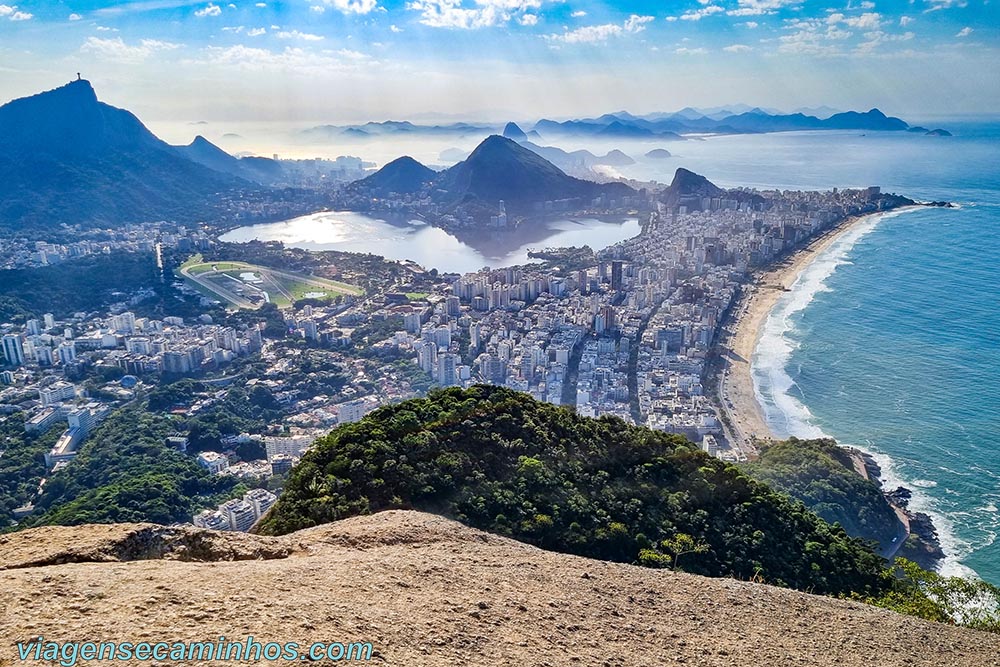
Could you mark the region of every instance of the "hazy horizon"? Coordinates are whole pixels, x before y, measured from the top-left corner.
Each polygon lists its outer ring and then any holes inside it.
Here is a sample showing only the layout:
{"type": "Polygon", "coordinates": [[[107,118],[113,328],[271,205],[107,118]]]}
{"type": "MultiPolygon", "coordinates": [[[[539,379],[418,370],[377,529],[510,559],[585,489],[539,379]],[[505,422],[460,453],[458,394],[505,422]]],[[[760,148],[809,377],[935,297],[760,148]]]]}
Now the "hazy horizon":
{"type": "Polygon", "coordinates": [[[580,0],[553,3],[545,0],[310,0],[215,2],[184,0],[144,0],[129,2],[24,0],[0,6],[0,54],[3,58],[0,98],[5,101],[56,87],[83,73],[106,102],[129,109],[147,121],[355,122],[431,114],[488,120],[599,115],[624,108],[636,114],[737,103],[790,110],[819,106],[863,110],[875,107],[906,120],[1000,111],[1000,85],[995,74],[1000,31],[996,7],[983,0],[802,1],[786,0],[688,0],[665,7],[653,2],[609,3],[580,0]]]}

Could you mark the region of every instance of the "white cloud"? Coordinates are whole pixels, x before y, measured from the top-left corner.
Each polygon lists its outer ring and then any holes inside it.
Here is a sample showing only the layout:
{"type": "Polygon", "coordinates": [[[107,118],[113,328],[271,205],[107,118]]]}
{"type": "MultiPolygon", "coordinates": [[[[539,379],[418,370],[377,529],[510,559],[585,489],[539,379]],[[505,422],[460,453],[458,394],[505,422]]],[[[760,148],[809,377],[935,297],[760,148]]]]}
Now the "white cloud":
{"type": "Polygon", "coordinates": [[[245,26],[227,26],[220,29],[224,32],[230,32],[238,34],[243,32],[245,26]]]}
{"type": "Polygon", "coordinates": [[[197,59],[185,61],[184,65],[221,67],[242,71],[267,72],[277,72],[306,77],[325,76],[332,73],[343,72],[363,73],[378,63],[363,54],[345,50],[338,51],[326,50],[316,51],[293,47],[287,47],[281,51],[273,51],[266,49],[237,45],[229,47],[205,47],[197,59]]]}
{"type": "Polygon", "coordinates": [[[587,12],[583,10],[576,10],[571,13],[571,17],[576,18],[581,18],[587,16],[587,12]]]}
{"type": "Polygon", "coordinates": [[[645,24],[654,21],[654,16],[642,16],[633,14],[624,22],[624,28],[626,32],[631,33],[642,32],[645,28],[645,24]]]}
{"type": "Polygon", "coordinates": [[[315,13],[320,14],[324,13],[326,9],[324,6],[320,5],[312,5],[311,7],[310,5],[310,10],[315,13]]]}
{"type": "Polygon", "coordinates": [[[378,7],[377,0],[322,0],[324,3],[345,14],[369,14],[378,7]]]}
{"type": "Polygon", "coordinates": [[[747,21],[742,24],[742,25],[749,29],[755,29],[759,27],[759,23],[755,21],[747,21]]]}
{"type": "Polygon", "coordinates": [[[871,30],[879,28],[882,22],[880,14],[875,12],[867,12],[855,17],[849,17],[842,19],[845,24],[853,28],[864,30],[866,29],[871,30]]]}
{"type": "Polygon", "coordinates": [[[611,37],[620,36],[624,31],[621,25],[615,24],[601,24],[603,25],[588,26],[582,27],[572,31],[568,31],[560,35],[547,35],[546,39],[568,43],[588,43],[603,42],[611,37]]]}
{"type": "Polygon", "coordinates": [[[707,16],[725,11],[723,7],[716,5],[708,5],[696,10],[689,10],[680,16],[681,20],[697,21],[707,16]]]}
{"type": "Polygon", "coordinates": [[[254,28],[247,30],[246,35],[250,37],[255,37],[260,36],[266,34],[267,30],[262,27],[260,28],[254,28]]]}
{"type": "Polygon", "coordinates": [[[21,21],[33,19],[33,14],[27,12],[19,11],[17,6],[8,5],[4,4],[0,4],[0,18],[5,18],[11,21],[21,21]]]}
{"type": "Polygon", "coordinates": [[[668,22],[674,22],[678,20],[678,17],[674,16],[668,16],[664,19],[668,22]]]}
{"type": "Polygon", "coordinates": [[[703,48],[696,48],[680,47],[675,50],[675,53],[679,55],[702,55],[708,53],[707,49],[703,48]]]}
{"type": "Polygon", "coordinates": [[[104,60],[127,64],[140,63],[152,55],[159,52],[175,50],[182,46],[178,44],[157,40],[145,39],[136,44],[130,45],[124,42],[120,37],[105,39],[90,36],[81,47],[81,52],[92,54],[104,60]]]}
{"type": "Polygon", "coordinates": [[[595,43],[607,41],[609,38],[641,32],[645,29],[646,24],[654,20],[653,16],[642,16],[633,14],[621,24],[605,24],[583,27],[570,31],[568,30],[562,34],[545,35],[545,39],[552,41],[568,43],[595,43]]]}
{"type": "Polygon", "coordinates": [[[255,4],[255,7],[260,8],[265,8],[267,7],[266,3],[262,2],[259,2],[255,4]]]}
{"type": "Polygon", "coordinates": [[[863,9],[874,9],[876,5],[875,4],[874,2],[868,1],[864,1],[860,3],[860,7],[863,9]]]}
{"type": "Polygon", "coordinates": [[[323,36],[310,33],[306,33],[295,30],[285,31],[278,32],[276,36],[280,39],[293,39],[305,41],[320,41],[324,39],[323,36]]]}
{"type": "Polygon", "coordinates": [[[519,19],[519,23],[524,26],[533,26],[537,25],[539,16],[536,14],[525,14],[519,19]]]}
{"type": "Polygon", "coordinates": [[[904,15],[900,16],[899,25],[904,27],[914,22],[916,20],[908,16],[904,15]]]}
{"type": "Polygon", "coordinates": [[[873,52],[876,48],[885,43],[910,41],[915,37],[915,33],[909,32],[898,34],[890,34],[880,30],[863,33],[866,41],[860,43],[857,47],[857,51],[865,54],[873,52]]]}
{"type": "Polygon", "coordinates": [[[403,30],[394,24],[391,24],[389,30],[394,33],[399,33],[403,32],[403,30]]]}
{"type": "Polygon", "coordinates": [[[963,27],[956,35],[956,37],[962,38],[966,37],[974,31],[971,27],[963,27]]]}
{"type": "Polygon", "coordinates": [[[364,60],[368,59],[368,55],[358,51],[346,49],[341,49],[335,52],[345,58],[352,60],[364,60]]]}
{"type": "Polygon", "coordinates": [[[725,47],[724,46],[722,50],[726,52],[733,53],[743,53],[751,51],[753,47],[743,44],[734,44],[725,47]]]}
{"type": "Polygon", "coordinates": [[[924,13],[950,9],[954,7],[963,8],[968,6],[967,0],[924,0],[930,6],[924,10],[924,13]]]}
{"type": "Polygon", "coordinates": [[[79,14],[75,13],[71,13],[68,18],[69,21],[78,21],[82,19],[83,17],[79,14]]]}
{"type": "Polygon", "coordinates": [[[195,17],[216,17],[222,14],[222,9],[217,5],[210,3],[205,7],[194,12],[195,17]]]}
{"type": "Polygon", "coordinates": [[[727,11],[727,14],[733,16],[750,16],[768,14],[772,14],[783,8],[801,4],[802,0],[738,0],[738,8],[727,11]]]}
{"type": "Polygon", "coordinates": [[[475,29],[505,24],[516,16],[524,16],[530,10],[536,10],[542,6],[542,0],[475,0],[475,7],[466,7],[462,0],[413,0],[407,3],[406,8],[421,13],[420,23],[431,27],[461,29],[475,29]]]}

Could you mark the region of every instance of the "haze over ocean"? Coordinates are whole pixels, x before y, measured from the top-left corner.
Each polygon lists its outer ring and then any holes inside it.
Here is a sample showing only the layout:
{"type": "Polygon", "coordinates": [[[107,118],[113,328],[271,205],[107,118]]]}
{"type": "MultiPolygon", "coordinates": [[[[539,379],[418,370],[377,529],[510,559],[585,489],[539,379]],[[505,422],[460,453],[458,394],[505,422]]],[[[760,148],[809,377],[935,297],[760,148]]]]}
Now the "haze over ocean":
{"type": "MultiPolygon", "coordinates": [[[[1000,583],[1000,388],[1000,216],[1000,123],[947,123],[957,136],[939,141],[913,135],[825,136],[772,136],[775,158],[762,151],[753,182],[804,187],[870,183],[917,199],[952,200],[959,209],[928,209],[889,215],[876,223],[854,228],[818,258],[777,306],[754,357],[754,376],[772,428],[780,435],[817,436],[825,434],[877,454],[889,489],[900,483],[916,492],[910,508],[932,514],[948,556],[942,571],[952,573],[974,571],[989,582],[1000,583]]],[[[733,181],[743,168],[730,165],[733,181]]],[[[709,176],[721,175],[709,166],[702,167],[709,176]]]]}

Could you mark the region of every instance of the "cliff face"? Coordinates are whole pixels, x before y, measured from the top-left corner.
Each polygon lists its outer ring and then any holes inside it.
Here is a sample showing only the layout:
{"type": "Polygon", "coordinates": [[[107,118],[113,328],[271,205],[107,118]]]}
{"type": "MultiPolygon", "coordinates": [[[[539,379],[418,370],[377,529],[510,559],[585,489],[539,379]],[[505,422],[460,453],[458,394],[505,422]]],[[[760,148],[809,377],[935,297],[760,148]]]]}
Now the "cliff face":
{"type": "Polygon", "coordinates": [[[916,620],[866,606],[761,585],[639,568],[556,554],[471,529],[433,515],[394,511],[337,522],[276,538],[140,525],[41,528],[0,538],[0,663],[19,664],[12,644],[42,635],[46,640],[184,641],[241,640],[250,635],[260,641],[372,642],[374,664],[415,666],[488,665],[701,665],[722,667],[771,665],[996,665],[1000,637],[916,620]]]}

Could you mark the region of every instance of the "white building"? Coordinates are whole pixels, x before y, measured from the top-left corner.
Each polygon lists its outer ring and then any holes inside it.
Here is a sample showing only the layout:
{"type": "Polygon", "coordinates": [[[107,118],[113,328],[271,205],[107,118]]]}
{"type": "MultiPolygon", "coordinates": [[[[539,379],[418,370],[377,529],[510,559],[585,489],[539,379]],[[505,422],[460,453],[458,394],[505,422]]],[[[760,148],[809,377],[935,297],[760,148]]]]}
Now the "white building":
{"type": "Polygon", "coordinates": [[[209,473],[214,474],[221,473],[229,467],[229,463],[226,456],[217,452],[209,451],[198,453],[197,461],[200,465],[207,469],[209,473]]]}

